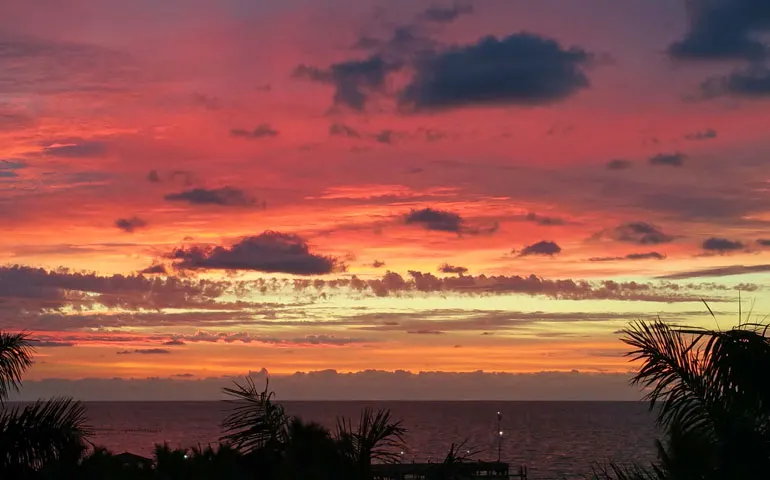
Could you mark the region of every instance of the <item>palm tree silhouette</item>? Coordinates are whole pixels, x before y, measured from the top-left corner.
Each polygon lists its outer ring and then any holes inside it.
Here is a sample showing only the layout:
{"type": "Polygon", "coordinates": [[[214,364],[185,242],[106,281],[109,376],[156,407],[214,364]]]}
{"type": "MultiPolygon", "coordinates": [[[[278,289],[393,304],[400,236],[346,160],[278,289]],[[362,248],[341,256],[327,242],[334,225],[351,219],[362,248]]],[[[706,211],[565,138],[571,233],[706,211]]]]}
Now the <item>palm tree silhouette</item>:
{"type": "Polygon", "coordinates": [[[61,470],[76,464],[82,457],[87,447],[87,439],[91,432],[85,421],[85,407],[80,403],[67,398],[56,398],[45,401],[38,401],[33,404],[22,407],[16,406],[9,408],[5,403],[11,391],[18,391],[21,387],[22,374],[32,365],[32,356],[34,350],[26,333],[13,334],[0,332],[0,478],[24,478],[33,472],[56,465],[55,469],[61,470]]]}
{"type": "Polygon", "coordinates": [[[625,329],[622,340],[633,349],[628,355],[643,363],[631,382],[648,390],[645,397],[666,435],[665,442],[657,441],[658,462],[649,468],[612,466],[601,474],[605,478],[631,479],[702,480],[733,479],[750,480],[767,478],[770,470],[770,341],[767,336],[768,325],[739,322],[737,326],[727,331],[693,328],[679,328],[659,320],[652,322],[635,322],[625,329]]]}

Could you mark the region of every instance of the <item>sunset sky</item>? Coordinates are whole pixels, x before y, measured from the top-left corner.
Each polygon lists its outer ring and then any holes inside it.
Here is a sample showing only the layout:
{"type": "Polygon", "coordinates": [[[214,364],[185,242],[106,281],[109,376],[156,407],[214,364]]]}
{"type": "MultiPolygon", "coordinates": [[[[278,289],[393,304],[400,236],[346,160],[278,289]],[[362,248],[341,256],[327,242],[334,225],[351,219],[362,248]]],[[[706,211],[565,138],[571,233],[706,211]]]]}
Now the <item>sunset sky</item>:
{"type": "Polygon", "coordinates": [[[66,393],[86,398],[209,398],[232,377],[266,371],[295,398],[637,398],[625,385],[631,368],[617,332],[631,321],[659,316],[671,322],[725,328],[737,323],[740,291],[743,312],[770,313],[765,285],[770,269],[770,131],[770,5],[764,0],[580,0],[439,2],[351,0],[12,0],[0,5],[0,330],[31,332],[37,346],[36,363],[27,376],[27,395],[66,393]]]}

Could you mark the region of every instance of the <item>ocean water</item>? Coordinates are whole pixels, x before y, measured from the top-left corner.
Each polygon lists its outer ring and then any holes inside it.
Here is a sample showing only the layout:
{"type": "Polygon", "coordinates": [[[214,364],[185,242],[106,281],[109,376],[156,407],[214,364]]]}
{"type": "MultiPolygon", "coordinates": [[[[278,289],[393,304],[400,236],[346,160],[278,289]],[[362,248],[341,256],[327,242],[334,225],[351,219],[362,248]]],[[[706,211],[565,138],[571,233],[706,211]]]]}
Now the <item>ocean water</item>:
{"type": "MultiPolygon", "coordinates": [[[[585,478],[595,462],[619,461],[624,462],[653,460],[656,431],[652,414],[648,413],[646,404],[634,402],[352,402],[283,402],[288,413],[332,427],[340,416],[356,419],[363,407],[389,408],[396,419],[401,419],[408,430],[404,461],[440,461],[452,443],[467,441],[469,448],[482,451],[476,458],[494,461],[497,457],[497,412],[501,411],[503,438],[500,458],[513,466],[526,465],[532,480],[585,478]]],[[[106,447],[116,453],[127,451],[150,456],[154,443],[168,442],[172,446],[188,447],[216,443],[220,435],[220,424],[231,406],[224,402],[93,402],[87,404],[89,419],[95,430],[94,443],[106,447]]]]}

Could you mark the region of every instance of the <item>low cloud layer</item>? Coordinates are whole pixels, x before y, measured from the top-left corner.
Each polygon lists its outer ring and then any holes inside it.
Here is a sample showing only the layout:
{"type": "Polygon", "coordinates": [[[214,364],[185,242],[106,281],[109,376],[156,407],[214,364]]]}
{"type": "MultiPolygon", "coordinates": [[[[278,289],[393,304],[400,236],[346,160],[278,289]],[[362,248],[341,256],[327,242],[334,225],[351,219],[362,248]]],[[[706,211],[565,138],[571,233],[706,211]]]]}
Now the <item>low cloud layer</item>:
{"type": "MultiPolygon", "coordinates": [[[[300,400],[512,400],[526,401],[561,400],[598,400],[631,401],[640,400],[641,394],[637,389],[629,386],[630,373],[548,372],[514,374],[510,373],[473,372],[469,373],[389,371],[372,370],[353,373],[343,373],[332,370],[297,372],[289,376],[270,375],[270,388],[276,392],[277,401],[300,400]]],[[[12,400],[32,400],[54,394],[69,396],[85,401],[144,400],[220,400],[225,398],[221,391],[237,380],[242,381],[242,377],[190,378],[189,374],[181,374],[176,378],[130,379],[102,379],[26,381],[22,392],[11,397],[12,400]]],[[[266,379],[266,371],[252,373],[253,378],[259,386],[266,379]]]]}

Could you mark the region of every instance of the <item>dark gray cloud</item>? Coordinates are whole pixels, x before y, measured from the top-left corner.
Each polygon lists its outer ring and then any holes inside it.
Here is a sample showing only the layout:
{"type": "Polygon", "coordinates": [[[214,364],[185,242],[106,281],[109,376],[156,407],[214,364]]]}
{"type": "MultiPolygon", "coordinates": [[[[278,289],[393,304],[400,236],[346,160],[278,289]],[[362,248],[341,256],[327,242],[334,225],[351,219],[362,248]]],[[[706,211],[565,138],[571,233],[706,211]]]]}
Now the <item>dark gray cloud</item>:
{"type": "Polygon", "coordinates": [[[712,128],[707,129],[686,134],[684,138],[688,140],[697,141],[708,140],[716,138],[718,134],[716,130],[712,128]]]}
{"type": "Polygon", "coordinates": [[[462,15],[467,15],[473,13],[474,10],[471,4],[467,4],[461,5],[457,4],[450,7],[444,7],[433,5],[420,14],[418,18],[423,21],[446,24],[454,22],[457,19],[462,15]]]}
{"type": "Polygon", "coordinates": [[[412,209],[405,217],[405,222],[407,225],[418,224],[429,230],[459,233],[464,229],[464,221],[459,214],[452,212],[427,208],[418,210],[412,209]]]}
{"type": "Polygon", "coordinates": [[[674,273],[661,276],[656,278],[670,280],[678,280],[694,278],[709,277],[719,277],[759,273],[770,272],[770,264],[762,264],[749,266],[737,265],[679,272],[674,273]]]}
{"type": "Polygon", "coordinates": [[[132,233],[138,229],[146,227],[147,226],[147,222],[138,217],[134,216],[135,217],[117,219],[114,223],[115,227],[128,233],[132,233]]]}
{"type": "Polygon", "coordinates": [[[691,25],[684,38],[671,44],[668,50],[670,57],[682,60],[726,60],[730,59],[757,60],[766,57],[768,51],[766,46],[755,34],[767,33],[770,29],[770,4],[765,0],[691,0],[688,4],[691,25]]]}
{"type": "Polygon", "coordinates": [[[168,274],[167,268],[164,264],[156,263],[138,272],[139,274],[146,275],[152,275],[159,274],[163,275],[168,274]]]}
{"type": "Polygon", "coordinates": [[[558,226],[563,225],[567,222],[560,218],[540,215],[533,212],[529,212],[524,218],[526,221],[535,223],[542,226],[558,226]]]}
{"type": "Polygon", "coordinates": [[[252,130],[238,129],[232,129],[230,133],[234,136],[239,137],[253,139],[258,139],[275,137],[279,135],[279,132],[271,127],[270,123],[262,123],[252,130]]]}
{"type": "Polygon", "coordinates": [[[387,129],[373,135],[374,140],[380,143],[387,144],[391,144],[394,142],[396,134],[393,130],[387,129]]]}
{"type": "Polygon", "coordinates": [[[77,345],[73,342],[67,342],[47,340],[42,340],[32,339],[28,342],[35,348],[52,348],[67,347],[71,347],[77,345]]]}
{"type": "Polygon", "coordinates": [[[631,168],[633,164],[631,161],[623,159],[614,159],[607,162],[606,167],[609,170],[625,170],[631,168]]]}
{"type": "Polygon", "coordinates": [[[374,93],[383,93],[386,85],[385,81],[388,74],[401,68],[401,63],[388,61],[381,54],[374,54],[363,60],[351,60],[333,64],[327,69],[321,69],[312,66],[300,65],[294,69],[294,77],[305,78],[313,81],[330,84],[335,87],[334,104],[338,106],[346,106],[356,110],[363,110],[365,106],[368,96],[374,93]]]}
{"type": "Polygon", "coordinates": [[[330,126],[329,131],[330,136],[338,136],[350,138],[359,138],[361,136],[357,130],[347,125],[340,123],[335,123],[330,126]]]}
{"type": "Polygon", "coordinates": [[[177,260],[176,267],[184,269],[207,269],[246,270],[303,275],[318,275],[344,270],[344,264],[335,257],[312,254],[305,240],[294,234],[267,231],[259,235],[246,237],[229,247],[218,246],[214,247],[195,246],[177,249],[170,254],[169,258],[177,260]]]}
{"type": "Polygon", "coordinates": [[[740,250],[746,246],[741,242],[723,238],[713,237],[706,240],[702,243],[702,249],[711,252],[727,253],[725,252],[740,250]]]}
{"type": "Polygon", "coordinates": [[[153,169],[148,173],[147,177],[146,177],[149,182],[154,183],[160,183],[161,179],[159,174],[157,170],[153,169]]]}
{"type": "Polygon", "coordinates": [[[553,256],[558,254],[563,250],[555,242],[543,240],[527,246],[520,250],[518,254],[520,256],[542,255],[553,256]]]}
{"type": "Polygon", "coordinates": [[[417,110],[461,107],[469,105],[502,104],[538,105],[562,101],[590,85],[583,68],[589,63],[590,55],[584,50],[577,47],[565,49],[557,41],[528,33],[518,33],[500,39],[490,36],[481,39],[475,44],[454,47],[423,55],[415,65],[415,75],[400,96],[400,104],[417,110]]]}
{"type": "Polygon", "coordinates": [[[445,263],[439,266],[438,271],[442,273],[463,275],[468,272],[468,268],[460,266],[456,266],[445,263]]]}
{"type": "Polygon", "coordinates": [[[374,268],[381,268],[385,266],[386,264],[384,261],[376,260],[370,265],[374,268]]]}
{"type": "MultiPolygon", "coordinates": [[[[49,270],[20,266],[0,266],[0,322],[7,320],[8,324],[0,324],[0,328],[13,324],[18,328],[32,328],[28,322],[30,314],[55,313],[67,307],[77,310],[98,306],[127,309],[198,308],[210,306],[229,288],[226,283],[202,280],[196,281],[176,278],[152,279],[139,276],[126,276],[122,275],[100,276],[94,273],[71,272],[65,269],[49,270]]],[[[65,318],[65,323],[61,328],[68,328],[66,322],[72,323],[74,328],[74,321],[65,318]]],[[[94,316],[88,323],[99,320],[94,316]]]]}
{"type": "Polygon", "coordinates": [[[0,160],[0,178],[13,178],[18,176],[18,170],[24,169],[28,166],[26,162],[19,160],[0,160]]]}
{"type": "Polygon", "coordinates": [[[770,239],[759,239],[755,242],[759,245],[765,247],[770,247],[770,239]]]}
{"type": "Polygon", "coordinates": [[[181,201],[196,205],[208,205],[231,206],[243,207],[255,204],[256,200],[248,195],[242,190],[228,186],[214,189],[196,188],[177,193],[167,194],[164,198],[169,201],[181,201]]]}
{"type": "Polygon", "coordinates": [[[707,98],[729,95],[737,97],[752,98],[764,98],[770,96],[770,68],[762,66],[754,66],[747,69],[738,70],[726,76],[711,78],[703,82],[701,86],[701,92],[707,98]]]}
{"type": "Polygon", "coordinates": [[[657,226],[644,222],[629,222],[616,227],[610,234],[611,238],[621,242],[634,243],[641,245],[655,245],[664,243],[668,243],[674,240],[673,236],[666,234],[657,226]]]}
{"type": "Polygon", "coordinates": [[[648,252],[644,253],[634,253],[628,254],[624,256],[614,257],[594,257],[589,259],[589,261],[596,262],[618,261],[629,260],[646,260],[650,259],[661,260],[665,259],[667,257],[665,255],[657,252],[648,252]]]}
{"type": "Polygon", "coordinates": [[[428,335],[443,335],[446,333],[445,332],[438,330],[425,329],[422,329],[418,330],[410,330],[406,332],[407,334],[428,335]]]}
{"type": "Polygon", "coordinates": [[[163,342],[164,347],[165,346],[181,346],[185,345],[185,342],[181,340],[177,339],[174,339],[163,342]]]}
{"type": "Polygon", "coordinates": [[[151,349],[139,349],[119,351],[116,353],[119,355],[132,354],[155,355],[164,355],[173,353],[170,350],[157,348],[153,348],[151,349]]]}
{"type": "Polygon", "coordinates": [[[664,166],[679,167],[683,166],[687,155],[680,153],[672,153],[666,154],[662,153],[653,156],[648,159],[649,164],[653,166],[664,166]]]}

